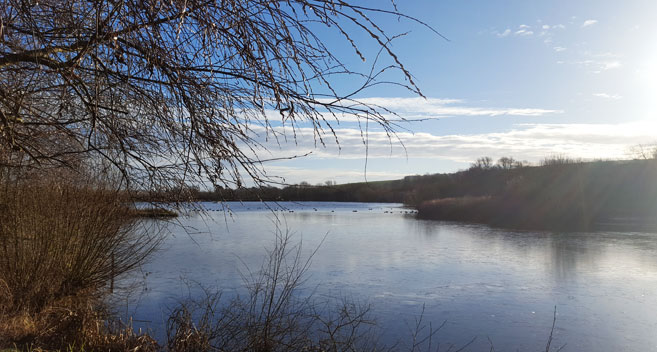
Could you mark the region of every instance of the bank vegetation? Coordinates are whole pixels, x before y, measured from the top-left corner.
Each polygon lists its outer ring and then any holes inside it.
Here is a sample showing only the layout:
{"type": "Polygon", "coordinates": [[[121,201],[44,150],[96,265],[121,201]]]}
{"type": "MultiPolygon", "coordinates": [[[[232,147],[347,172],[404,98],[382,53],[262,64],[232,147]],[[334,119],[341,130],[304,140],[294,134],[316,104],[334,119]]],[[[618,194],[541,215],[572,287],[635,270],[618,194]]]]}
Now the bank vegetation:
{"type": "MultiPolygon", "coordinates": [[[[212,191],[202,191],[197,188],[188,188],[184,191],[194,199],[202,201],[322,201],[403,203],[418,209],[420,218],[441,220],[474,222],[512,228],[560,230],[590,230],[603,227],[621,228],[634,228],[644,226],[657,227],[654,216],[657,212],[657,154],[653,152],[631,160],[608,160],[586,161],[559,155],[547,157],[536,164],[518,161],[510,156],[495,161],[488,157],[479,158],[468,169],[452,173],[409,176],[399,180],[353,183],[339,185],[332,183],[313,185],[304,182],[283,187],[259,187],[235,189],[216,189],[212,191]]],[[[167,195],[162,193],[161,198],[166,199],[167,195]]]]}

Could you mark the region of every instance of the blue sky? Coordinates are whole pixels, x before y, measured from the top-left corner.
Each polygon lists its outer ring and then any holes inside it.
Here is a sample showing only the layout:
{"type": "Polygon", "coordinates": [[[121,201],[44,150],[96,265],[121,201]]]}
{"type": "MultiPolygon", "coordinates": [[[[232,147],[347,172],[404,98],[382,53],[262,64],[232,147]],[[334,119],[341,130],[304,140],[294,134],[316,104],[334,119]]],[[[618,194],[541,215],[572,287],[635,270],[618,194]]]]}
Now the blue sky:
{"type": "MultiPolygon", "coordinates": [[[[300,128],[297,142],[268,146],[270,151],[260,157],[311,154],[303,158],[265,164],[268,175],[283,177],[286,183],[335,181],[341,183],[400,178],[407,175],[458,171],[480,156],[510,156],[535,163],[545,156],[560,154],[588,159],[599,158],[627,158],[631,145],[656,143],[657,139],[657,25],[657,1],[647,0],[462,1],[414,0],[397,3],[400,11],[425,21],[450,40],[445,41],[420,25],[393,17],[377,17],[390,34],[411,32],[393,43],[393,48],[414,76],[426,99],[415,97],[403,90],[392,87],[378,87],[362,93],[359,98],[390,108],[405,118],[425,120],[403,125],[398,134],[399,139],[390,140],[378,129],[369,130],[367,168],[365,174],[365,150],[358,126],[347,117],[336,127],[340,146],[330,142],[325,146],[315,146],[311,129],[300,128]]],[[[335,52],[356,68],[366,67],[344,42],[335,43],[335,52]]],[[[371,53],[374,47],[365,35],[355,34],[365,53],[371,53]]],[[[362,3],[385,6],[388,2],[370,0],[362,3]]],[[[353,81],[338,82],[339,87],[348,89],[353,81]]]]}

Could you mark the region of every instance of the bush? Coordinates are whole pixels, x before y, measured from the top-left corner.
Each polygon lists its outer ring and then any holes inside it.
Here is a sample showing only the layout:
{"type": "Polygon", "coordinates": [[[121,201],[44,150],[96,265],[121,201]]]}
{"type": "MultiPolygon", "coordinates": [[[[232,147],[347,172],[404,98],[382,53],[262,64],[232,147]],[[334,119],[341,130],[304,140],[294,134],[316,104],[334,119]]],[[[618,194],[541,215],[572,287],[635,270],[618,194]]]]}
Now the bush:
{"type": "Polygon", "coordinates": [[[121,192],[113,190],[99,182],[87,180],[81,181],[62,176],[38,177],[20,176],[4,174],[0,182],[0,292],[0,313],[8,314],[21,312],[38,313],[57,300],[82,295],[99,295],[116,278],[141,264],[157,247],[160,237],[148,231],[131,213],[128,200],[121,192]]]}

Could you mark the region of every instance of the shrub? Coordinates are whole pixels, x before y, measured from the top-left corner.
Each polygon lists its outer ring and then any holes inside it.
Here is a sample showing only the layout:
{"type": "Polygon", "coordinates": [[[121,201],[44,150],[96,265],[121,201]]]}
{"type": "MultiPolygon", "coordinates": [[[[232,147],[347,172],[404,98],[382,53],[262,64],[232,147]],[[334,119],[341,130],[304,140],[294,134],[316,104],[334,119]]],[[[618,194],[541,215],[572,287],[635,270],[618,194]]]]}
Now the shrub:
{"type": "Polygon", "coordinates": [[[159,243],[160,237],[150,232],[136,219],[131,215],[127,198],[120,192],[111,189],[101,182],[58,176],[42,177],[16,176],[5,173],[0,180],[0,292],[0,313],[10,314],[19,312],[38,313],[55,301],[68,297],[83,295],[98,295],[116,278],[143,263],[159,243]]]}

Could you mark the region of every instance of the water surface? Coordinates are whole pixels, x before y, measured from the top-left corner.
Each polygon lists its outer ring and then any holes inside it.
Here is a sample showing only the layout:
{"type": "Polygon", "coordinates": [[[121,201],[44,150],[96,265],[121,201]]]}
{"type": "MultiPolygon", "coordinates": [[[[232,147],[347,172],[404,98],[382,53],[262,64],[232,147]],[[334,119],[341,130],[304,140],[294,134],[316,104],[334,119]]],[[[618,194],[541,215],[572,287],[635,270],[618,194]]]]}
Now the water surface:
{"type": "Polygon", "coordinates": [[[275,224],[294,232],[294,241],[302,240],[305,253],[309,253],[322,243],[314,257],[305,287],[317,296],[347,297],[371,303],[382,330],[382,338],[389,342],[408,336],[409,327],[424,307],[424,319],[436,325],[446,322],[435,338],[443,343],[464,344],[477,337],[469,351],[488,350],[490,337],[496,350],[533,351],[544,349],[551,327],[555,305],[557,309],[557,321],[553,346],[566,344],[565,351],[657,351],[657,235],[651,233],[623,232],[564,233],[512,231],[477,225],[420,220],[410,211],[394,204],[304,202],[272,204],[252,203],[228,203],[232,213],[223,212],[218,203],[203,203],[207,211],[178,219],[184,227],[174,226],[162,249],[137,275],[145,288],[133,293],[125,307],[137,321],[136,326],[150,328],[159,334],[169,306],[190,293],[189,282],[223,290],[228,296],[241,292],[244,267],[258,269],[266,249],[273,245],[275,224]]]}

